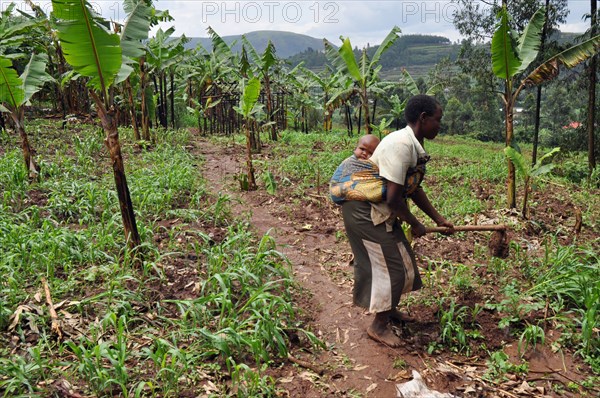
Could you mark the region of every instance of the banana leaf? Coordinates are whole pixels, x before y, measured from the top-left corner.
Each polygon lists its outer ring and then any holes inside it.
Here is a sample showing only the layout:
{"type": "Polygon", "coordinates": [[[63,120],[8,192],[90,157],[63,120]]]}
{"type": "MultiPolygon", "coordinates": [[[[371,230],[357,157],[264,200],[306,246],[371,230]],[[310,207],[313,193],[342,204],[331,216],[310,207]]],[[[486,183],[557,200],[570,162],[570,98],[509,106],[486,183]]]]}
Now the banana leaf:
{"type": "Polygon", "coordinates": [[[556,55],[539,66],[534,70],[522,81],[522,85],[535,85],[545,81],[551,80],[559,74],[561,65],[569,69],[590,58],[597,54],[600,47],[600,35],[597,35],[556,55]]]}
{"type": "Polygon", "coordinates": [[[25,96],[25,92],[23,89],[23,83],[21,79],[18,75],[15,69],[12,68],[12,62],[4,57],[0,56],[0,104],[4,103],[13,109],[15,109],[24,103],[25,96]]]}
{"type": "Polygon", "coordinates": [[[93,88],[98,90],[105,96],[108,88],[113,82],[121,67],[122,61],[122,52],[118,35],[111,33],[106,29],[104,20],[94,13],[89,2],[85,0],[52,0],[55,23],[65,59],[75,71],[84,76],[90,78],[89,85],[93,88]]]}
{"type": "Polygon", "coordinates": [[[151,8],[146,4],[144,0],[125,0],[123,4],[124,9],[128,16],[121,33],[121,46],[123,56],[133,60],[136,60],[145,55],[145,47],[142,41],[147,39],[151,21],[151,8]]]}
{"type": "Polygon", "coordinates": [[[276,64],[277,60],[275,47],[271,41],[269,39],[267,46],[264,51],[261,57],[261,69],[266,70],[267,70],[272,66],[276,64]]]}
{"type": "Polygon", "coordinates": [[[389,47],[393,45],[395,41],[399,38],[398,34],[401,33],[401,29],[397,26],[394,26],[390,32],[382,42],[377,49],[371,61],[371,65],[378,64],[380,59],[382,55],[389,47]]]}
{"type": "Polygon", "coordinates": [[[529,169],[525,162],[523,155],[515,150],[514,148],[510,147],[504,147],[504,151],[507,157],[511,160],[519,174],[524,178],[528,177],[530,173],[529,174],[529,169]]]}
{"type": "Polygon", "coordinates": [[[545,8],[543,7],[535,12],[519,39],[519,45],[518,43],[517,53],[522,62],[516,73],[519,73],[525,70],[535,59],[538,55],[541,43],[541,35],[545,20],[545,8]]]}
{"type": "Polygon", "coordinates": [[[24,98],[22,103],[25,103],[36,93],[41,90],[41,89],[46,82],[50,82],[55,80],[46,72],[47,57],[46,54],[33,54],[20,77],[23,82],[24,98]]]}
{"type": "Polygon", "coordinates": [[[241,100],[240,107],[243,113],[243,117],[249,117],[257,101],[260,94],[260,82],[258,78],[252,77],[247,83],[244,88],[243,92],[243,96],[241,100]]]}
{"type": "Polygon", "coordinates": [[[212,46],[212,52],[216,54],[229,59],[233,59],[233,54],[229,45],[209,26],[208,31],[211,38],[212,46]]]}
{"type": "Polygon", "coordinates": [[[406,69],[402,69],[402,76],[400,81],[403,86],[413,95],[417,95],[420,94],[419,90],[416,84],[416,83],[410,74],[406,69]]]}
{"type": "Polygon", "coordinates": [[[340,57],[344,62],[345,68],[348,72],[356,82],[362,82],[364,78],[360,71],[359,67],[353,52],[350,40],[349,38],[345,38],[341,47],[339,48],[338,53],[340,57]]]}
{"type": "Polygon", "coordinates": [[[507,10],[504,6],[499,13],[500,20],[492,38],[491,48],[492,56],[492,65],[493,73],[498,77],[505,80],[510,79],[519,71],[522,63],[517,55],[510,27],[509,27],[507,10]]]}

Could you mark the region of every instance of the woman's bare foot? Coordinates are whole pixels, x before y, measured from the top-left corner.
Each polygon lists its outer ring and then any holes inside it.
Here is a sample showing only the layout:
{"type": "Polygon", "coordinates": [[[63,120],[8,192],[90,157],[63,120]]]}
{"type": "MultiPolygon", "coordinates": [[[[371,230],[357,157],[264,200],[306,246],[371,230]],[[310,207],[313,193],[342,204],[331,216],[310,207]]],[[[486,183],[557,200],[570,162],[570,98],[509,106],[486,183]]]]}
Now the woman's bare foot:
{"type": "Polygon", "coordinates": [[[402,342],[400,338],[394,334],[390,327],[386,325],[386,328],[382,330],[376,330],[371,326],[367,329],[367,333],[370,338],[376,341],[392,348],[399,348],[402,342]]]}
{"type": "Polygon", "coordinates": [[[396,348],[400,346],[402,342],[400,338],[394,334],[389,323],[390,316],[392,311],[379,312],[375,314],[375,318],[372,324],[367,330],[367,334],[374,340],[379,342],[392,348],[396,348]]]}
{"type": "Polygon", "coordinates": [[[389,317],[391,321],[398,323],[410,322],[414,322],[415,318],[411,316],[407,313],[406,312],[402,312],[396,309],[392,309],[389,313],[389,317]]]}

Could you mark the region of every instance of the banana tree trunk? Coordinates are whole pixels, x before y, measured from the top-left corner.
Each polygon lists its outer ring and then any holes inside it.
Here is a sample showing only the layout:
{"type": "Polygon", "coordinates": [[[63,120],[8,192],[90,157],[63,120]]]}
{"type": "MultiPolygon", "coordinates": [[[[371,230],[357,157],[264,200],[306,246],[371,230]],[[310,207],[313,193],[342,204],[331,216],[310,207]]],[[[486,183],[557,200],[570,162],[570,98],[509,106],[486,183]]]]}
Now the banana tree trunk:
{"type": "Polygon", "coordinates": [[[174,103],[175,105],[174,90],[175,90],[174,85],[174,73],[172,70],[170,73],[170,105],[171,119],[171,123],[172,129],[176,129],[175,122],[175,108],[174,103]]]}
{"type": "Polygon", "coordinates": [[[118,134],[116,115],[116,111],[113,107],[107,110],[101,102],[96,100],[97,109],[104,130],[106,134],[105,144],[108,149],[110,154],[115,182],[122,218],[126,240],[130,248],[133,249],[141,244],[141,240],[137,228],[133,206],[130,195],[124,169],[122,154],[118,134]]]}
{"type": "Polygon", "coordinates": [[[245,132],[246,136],[246,150],[247,160],[246,158],[247,166],[248,186],[248,190],[256,190],[256,185],[253,166],[252,159],[251,137],[251,133],[249,127],[249,120],[246,120],[245,132]]]}
{"type": "Polygon", "coordinates": [[[370,116],[369,109],[368,96],[367,98],[366,86],[363,90],[362,96],[363,108],[364,112],[365,134],[371,134],[370,116]]]}
{"type": "Polygon", "coordinates": [[[269,75],[265,73],[264,80],[264,85],[266,105],[266,109],[267,115],[269,122],[272,122],[270,129],[270,137],[272,141],[277,141],[277,127],[274,122],[273,107],[273,101],[272,94],[270,86],[270,82],[269,75]]]}
{"type": "Polygon", "coordinates": [[[348,137],[352,137],[353,132],[352,119],[350,109],[350,107],[347,103],[345,106],[347,126],[348,137]]]}
{"type": "Polygon", "coordinates": [[[125,81],[125,88],[127,92],[130,110],[131,116],[132,125],[134,134],[134,138],[137,142],[141,139],[137,120],[135,103],[133,97],[133,90],[131,84],[129,76],[125,81]]]}
{"type": "MultiPolygon", "coordinates": [[[[539,139],[540,117],[541,105],[542,89],[542,85],[537,85],[536,95],[535,122],[533,142],[532,161],[532,167],[536,164],[537,160],[538,143],[539,139]]],[[[544,51],[547,33],[548,19],[548,13],[550,9],[550,0],[545,0],[545,10],[544,23],[541,35],[539,53],[543,55],[544,51]]]]}
{"type": "MultiPolygon", "coordinates": [[[[512,142],[513,134],[513,99],[511,93],[511,87],[507,83],[505,97],[505,116],[506,138],[506,146],[510,147],[512,142]]],[[[507,204],[509,208],[516,208],[516,191],[515,166],[509,158],[508,161],[507,196],[507,204]]]]}
{"type": "MultiPolygon", "coordinates": [[[[357,133],[360,137],[361,133],[362,115],[363,111],[363,107],[362,104],[359,108],[357,124],[357,133]]],[[[367,134],[366,132],[365,134],[367,134]]]]}
{"type": "Polygon", "coordinates": [[[526,178],[525,176],[524,189],[524,195],[522,209],[522,217],[525,219],[529,218],[528,217],[528,212],[527,214],[528,207],[528,203],[530,187],[530,178],[528,175],[526,178]]]}
{"type": "Polygon", "coordinates": [[[149,123],[149,115],[147,103],[146,99],[147,83],[147,75],[145,65],[145,61],[143,57],[140,60],[140,79],[141,101],[141,113],[142,135],[143,139],[150,142],[149,123]]]}
{"type": "MultiPolygon", "coordinates": [[[[596,166],[595,149],[595,127],[596,97],[596,85],[597,63],[598,55],[591,57],[589,68],[590,80],[589,78],[588,107],[588,118],[587,122],[588,142],[588,157],[589,177],[591,177],[593,171],[596,166]]],[[[590,0],[591,10],[590,14],[591,16],[591,36],[594,36],[597,31],[597,4],[595,0],[590,0]]]]}
{"type": "Polygon", "coordinates": [[[28,171],[29,179],[34,180],[38,178],[40,172],[39,167],[35,161],[34,156],[35,151],[31,148],[26,131],[22,122],[23,118],[23,109],[19,109],[14,112],[11,112],[11,116],[15,125],[15,129],[16,129],[21,139],[21,144],[25,165],[28,171]]]}

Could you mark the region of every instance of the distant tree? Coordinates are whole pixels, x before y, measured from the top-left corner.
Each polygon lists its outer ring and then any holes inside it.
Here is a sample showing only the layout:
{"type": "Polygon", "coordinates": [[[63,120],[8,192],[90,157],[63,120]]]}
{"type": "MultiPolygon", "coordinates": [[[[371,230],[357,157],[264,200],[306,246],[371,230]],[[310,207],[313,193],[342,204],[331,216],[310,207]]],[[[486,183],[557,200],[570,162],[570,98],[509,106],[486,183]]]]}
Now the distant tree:
{"type": "MultiPolygon", "coordinates": [[[[484,90],[496,91],[495,85],[490,77],[491,69],[490,65],[491,59],[488,46],[477,45],[491,39],[496,25],[496,17],[504,3],[511,18],[511,25],[514,30],[521,33],[536,11],[543,5],[547,5],[545,19],[546,23],[541,37],[540,45],[545,42],[544,47],[548,48],[546,37],[561,23],[564,23],[569,12],[567,0],[491,0],[487,1],[455,0],[459,10],[453,16],[453,24],[465,39],[462,43],[458,63],[464,72],[475,78],[474,83],[482,86],[484,90]]],[[[485,129],[494,129],[486,122],[475,122],[485,129]]],[[[543,58],[548,59],[552,54],[545,53],[543,58]]],[[[485,135],[489,137],[492,131],[488,130],[485,135]]],[[[544,54],[543,47],[539,53],[544,54]]],[[[541,91],[538,98],[541,102],[541,91]]],[[[538,62],[534,62],[531,66],[535,66],[538,62]]],[[[538,110],[535,115],[540,115],[538,110]]],[[[475,118],[479,117],[476,113],[475,118]]]]}
{"type": "Polygon", "coordinates": [[[469,128],[470,122],[473,117],[473,108],[470,102],[463,103],[455,97],[451,97],[448,101],[444,109],[444,119],[443,123],[447,126],[447,133],[451,135],[460,134],[465,134],[469,128]]]}
{"type": "MultiPolygon", "coordinates": [[[[595,114],[597,110],[596,105],[596,98],[597,66],[598,55],[591,58],[589,66],[589,77],[588,100],[588,115],[587,122],[588,144],[588,153],[589,177],[591,177],[593,171],[596,166],[595,149],[595,114]]],[[[591,24],[590,33],[591,37],[595,36],[598,31],[597,23],[598,17],[597,0],[590,0],[590,20],[591,24]]]]}
{"type": "MultiPolygon", "coordinates": [[[[326,40],[324,42],[327,57],[332,63],[337,71],[343,71],[354,83],[354,89],[357,96],[359,97],[363,114],[365,130],[367,134],[371,132],[371,119],[369,111],[369,91],[375,87],[379,80],[379,72],[381,69],[379,62],[382,55],[398,38],[400,31],[399,27],[394,27],[386,37],[382,43],[377,49],[372,58],[368,58],[366,49],[363,49],[359,60],[356,59],[355,54],[351,49],[350,38],[342,38],[343,45],[338,49],[326,40]]],[[[333,101],[337,100],[334,95],[333,101]]]]}
{"type": "MultiPolygon", "coordinates": [[[[511,19],[505,5],[499,14],[499,21],[491,42],[492,62],[492,69],[495,75],[503,81],[503,87],[504,91],[502,95],[505,111],[505,138],[506,146],[512,146],[514,127],[514,106],[519,95],[524,87],[538,84],[552,79],[558,75],[561,67],[572,68],[596,54],[597,50],[600,45],[600,35],[572,47],[542,63],[516,85],[516,77],[527,69],[537,56],[539,51],[541,30],[544,23],[544,12],[543,8],[537,11],[519,36],[512,29],[510,25],[511,19]]],[[[514,165],[509,159],[508,164],[507,195],[508,206],[512,208],[516,207],[515,182],[515,170],[514,165]]]]}

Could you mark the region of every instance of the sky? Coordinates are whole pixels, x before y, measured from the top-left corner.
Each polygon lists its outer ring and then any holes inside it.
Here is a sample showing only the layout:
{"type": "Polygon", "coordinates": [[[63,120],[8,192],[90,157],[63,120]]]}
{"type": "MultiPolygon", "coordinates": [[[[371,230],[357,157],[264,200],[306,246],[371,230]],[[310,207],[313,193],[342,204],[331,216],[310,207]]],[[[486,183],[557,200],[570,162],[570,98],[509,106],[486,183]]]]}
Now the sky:
{"type": "MultiPolygon", "coordinates": [[[[286,1],[265,0],[209,1],[189,0],[185,1],[167,0],[159,0],[154,2],[157,9],[168,9],[170,14],[175,18],[176,35],[184,34],[189,37],[207,37],[206,29],[209,25],[221,36],[242,34],[258,30],[281,30],[304,34],[321,39],[326,38],[335,44],[339,43],[339,36],[349,37],[353,46],[361,47],[380,43],[395,25],[399,26],[404,34],[432,34],[446,36],[452,41],[460,41],[460,36],[452,24],[452,16],[457,6],[453,1],[439,0],[372,0],[349,0],[327,1],[304,0],[286,1]]],[[[568,0],[570,14],[567,23],[560,28],[564,32],[583,32],[589,27],[589,23],[580,19],[584,13],[589,12],[589,0],[568,0]]]]}
{"type": "MultiPolygon", "coordinates": [[[[427,34],[444,36],[455,42],[461,39],[452,24],[452,15],[458,5],[449,0],[339,0],[335,1],[307,0],[284,1],[278,0],[216,0],[212,1],[190,0],[154,0],[155,7],[160,10],[168,10],[175,21],[159,25],[163,30],[174,25],[176,37],[184,34],[189,37],[207,37],[207,27],[212,27],[220,36],[237,35],[259,30],[279,30],[304,34],[320,39],[325,38],[338,45],[340,36],[349,37],[353,46],[361,47],[380,43],[395,25],[399,26],[403,34],[427,34]]],[[[560,30],[567,32],[584,32],[590,24],[581,19],[584,13],[589,12],[589,0],[568,0],[570,13],[567,22],[560,30]]],[[[125,15],[121,0],[88,0],[105,18],[122,21],[125,15]]],[[[49,12],[51,8],[50,1],[33,1],[49,12]]],[[[11,2],[0,0],[3,9],[11,2]]],[[[20,7],[27,7],[24,1],[20,7]]],[[[11,0],[18,4],[18,0],[11,0]]]]}

